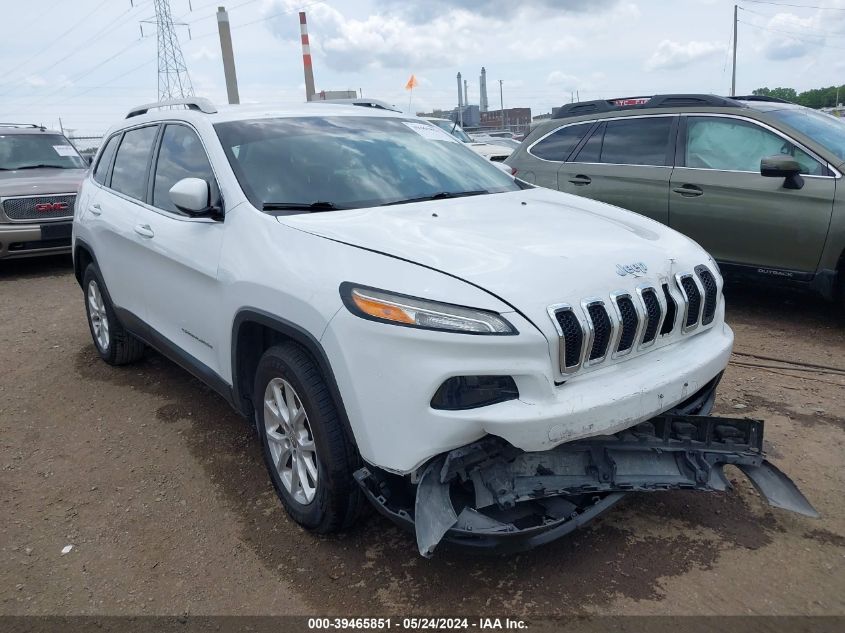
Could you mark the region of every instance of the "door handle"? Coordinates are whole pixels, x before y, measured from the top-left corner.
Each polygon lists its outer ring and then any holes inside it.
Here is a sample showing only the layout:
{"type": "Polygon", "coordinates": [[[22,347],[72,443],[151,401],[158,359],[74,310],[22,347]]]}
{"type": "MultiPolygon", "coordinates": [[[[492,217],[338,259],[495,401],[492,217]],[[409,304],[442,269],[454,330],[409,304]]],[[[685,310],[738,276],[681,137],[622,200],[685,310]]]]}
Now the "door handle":
{"type": "Polygon", "coordinates": [[[582,186],[591,184],[591,178],[584,175],[577,175],[568,181],[577,186],[582,186]]]}
{"type": "Polygon", "coordinates": [[[88,210],[94,215],[98,215],[97,216],[101,215],[102,211],[101,207],[99,203],[93,203],[93,204],[89,206],[88,210]]]}
{"type": "Polygon", "coordinates": [[[685,197],[697,197],[703,195],[704,192],[702,188],[695,185],[686,184],[684,185],[673,189],[673,192],[677,193],[685,197]]]}
{"type": "Polygon", "coordinates": [[[148,224],[140,224],[136,225],[134,229],[136,233],[144,237],[149,238],[153,238],[155,234],[148,224]]]}

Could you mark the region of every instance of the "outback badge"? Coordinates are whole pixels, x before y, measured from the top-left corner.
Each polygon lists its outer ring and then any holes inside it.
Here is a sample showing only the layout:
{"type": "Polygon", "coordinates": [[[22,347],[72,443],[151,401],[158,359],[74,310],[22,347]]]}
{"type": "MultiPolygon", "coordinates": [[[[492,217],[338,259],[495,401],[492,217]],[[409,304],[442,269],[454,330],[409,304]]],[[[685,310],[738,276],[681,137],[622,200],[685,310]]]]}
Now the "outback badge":
{"type": "Polygon", "coordinates": [[[636,262],[636,263],[621,265],[623,264],[616,264],[616,270],[617,274],[623,277],[630,274],[635,277],[639,277],[647,273],[648,269],[646,264],[642,262],[636,262]]]}

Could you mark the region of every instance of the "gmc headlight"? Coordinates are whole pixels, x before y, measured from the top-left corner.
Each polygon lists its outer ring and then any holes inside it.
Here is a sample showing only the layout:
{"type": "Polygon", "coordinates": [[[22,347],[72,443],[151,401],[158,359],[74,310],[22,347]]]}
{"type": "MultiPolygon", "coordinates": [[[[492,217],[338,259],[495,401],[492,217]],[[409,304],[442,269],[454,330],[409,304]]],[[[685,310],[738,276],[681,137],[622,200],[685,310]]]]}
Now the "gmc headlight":
{"type": "Polygon", "coordinates": [[[497,313],[402,295],[345,282],[340,287],[341,296],[346,307],[355,315],[370,320],[423,329],[482,335],[513,335],[519,332],[503,317],[497,313]]]}

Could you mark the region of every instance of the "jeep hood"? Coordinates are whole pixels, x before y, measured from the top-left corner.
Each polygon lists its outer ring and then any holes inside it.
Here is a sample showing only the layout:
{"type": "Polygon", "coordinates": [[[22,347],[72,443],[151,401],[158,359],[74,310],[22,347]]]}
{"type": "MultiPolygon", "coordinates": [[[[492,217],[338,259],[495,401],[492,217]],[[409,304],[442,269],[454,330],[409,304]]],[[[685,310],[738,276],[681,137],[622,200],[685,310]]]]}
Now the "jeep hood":
{"type": "Polygon", "coordinates": [[[514,192],[317,214],[280,215],[279,222],[314,235],[408,260],[455,276],[482,287],[520,309],[537,315],[553,303],[568,302],[635,286],[645,280],[617,274],[617,264],[645,263],[648,268],[647,279],[691,269],[709,260],[707,254],[691,240],[657,222],[613,206],[559,192],[538,188],[514,192]]]}
{"type": "Polygon", "coordinates": [[[42,168],[35,169],[0,171],[0,197],[54,194],[76,193],[87,172],[87,169],[69,169],[42,168]]]}

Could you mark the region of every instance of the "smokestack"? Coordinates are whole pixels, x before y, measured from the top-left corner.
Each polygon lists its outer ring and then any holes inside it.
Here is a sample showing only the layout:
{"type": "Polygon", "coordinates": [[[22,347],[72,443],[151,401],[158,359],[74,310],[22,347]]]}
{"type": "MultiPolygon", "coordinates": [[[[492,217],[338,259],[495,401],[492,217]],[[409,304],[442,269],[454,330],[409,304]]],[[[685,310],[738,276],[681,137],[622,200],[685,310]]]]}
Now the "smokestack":
{"type": "Polygon", "coordinates": [[[239,97],[231,36],[230,31],[230,24],[228,14],[224,6],[218,6],[217,16],[218,27],[227,93],[229,104],[239,104],[239,97]]]}
{"type": "Polygon", "coordinates": [[[468,82],[467,80],[463,80],[464,88],[464,105],[468,105],[468,82]]]}
{"type": "Polygon", "coordinates": [[[458,123],[463,127],[463,96],[462,77],[460,72],[458,72],[457,75],[458,101],[458,123]]]}
{"type": "Polygon", "coordinates": [[[480,83],[480,91],[479,104],[481,112],[487,112],[488,110],[487,83],[486,85],[486,71],[484,67],[481,68],[480,83]]]}
{"type": "Polygon", "coordinates": [[[316,93],[315,86],[309,40],[307,30],[306,16],[305,12],[300,12],[299,15],[301,31],[301,36],[305,82],[306,94],[306,100],[311,101],[316,93]]]}

